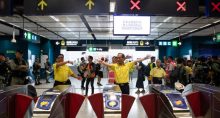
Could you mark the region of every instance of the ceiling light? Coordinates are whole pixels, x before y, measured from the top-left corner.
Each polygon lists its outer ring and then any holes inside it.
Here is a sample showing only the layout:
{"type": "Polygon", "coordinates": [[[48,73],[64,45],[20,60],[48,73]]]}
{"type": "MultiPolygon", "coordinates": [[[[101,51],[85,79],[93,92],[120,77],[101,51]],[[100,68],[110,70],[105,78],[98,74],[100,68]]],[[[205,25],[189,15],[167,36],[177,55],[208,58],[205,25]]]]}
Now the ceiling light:
{"type": "Polygon", "coordinates": [[[115,12],[115,8],[116,2],[110,2],[110,13],[111,13],[115,12]]]}
{"type": "Polygon", "coordinates": [[[169,17],[165,19],[164,18],[163,22],[166,22],[172,18],[173,17],[169,17]]]}
{"type": "Polygon", "coordinates": [[[220,22],[220,20],[218,20],[212,23],[216,23],[220,22]]]}
{"type": "Polygon", "coordinates": [[[195,29],[188,32],[193,32],[199,29],[195,29]]]}
{"type": "Polygon", "coordinates": [[[159,27],[163,24],[161,23],[157,25],[154,27],[159,27]]]}
{"type": "Polygon", "coordinates": [[[206,25],[199,27],[202,28],[203,28],[211,25],[212,24],[208,24],[206,25]]]}
{"type": "Polygon", "coordinates": [[[54,16],[50,16],[50,18],[51,18],[57,22],[61,21],[60,20],[54,16]]]}
{"type": "Polygon", "coordinates": [[[11,41],[12,43],[16,43],[15,34],[15,29],[13,27],[13,35],[12,33],[13,36],[11,41]]]}
{"type": "Polygon", "coordinates": [[[3,19],[0,19],[0,21],[2,21],[7,22],[3,19]]]}

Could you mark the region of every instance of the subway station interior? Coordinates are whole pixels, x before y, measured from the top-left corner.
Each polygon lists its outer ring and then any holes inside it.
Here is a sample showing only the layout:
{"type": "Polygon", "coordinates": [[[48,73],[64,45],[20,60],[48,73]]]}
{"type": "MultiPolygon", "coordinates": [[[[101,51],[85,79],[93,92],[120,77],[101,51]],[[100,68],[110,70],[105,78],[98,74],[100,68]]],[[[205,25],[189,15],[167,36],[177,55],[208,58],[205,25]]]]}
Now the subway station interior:
{"type": "Polygon", "coordinates": [[[220,110],[220,0],[0,0],[0,118],[219,118],[220,110]]]}

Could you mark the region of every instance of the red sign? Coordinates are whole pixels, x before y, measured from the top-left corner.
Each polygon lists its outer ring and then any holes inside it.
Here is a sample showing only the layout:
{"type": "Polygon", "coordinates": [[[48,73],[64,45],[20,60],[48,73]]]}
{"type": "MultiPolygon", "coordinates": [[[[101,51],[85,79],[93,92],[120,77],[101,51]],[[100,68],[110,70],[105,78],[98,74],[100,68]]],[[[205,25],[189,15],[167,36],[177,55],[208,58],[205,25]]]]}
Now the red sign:
{"type": "Polygon", "coordinates": [[[182,3],[178,1],[176,2],[177,6],[177,11],[181,11],[185,12],[186,10],[186,2],[182,2],[182,3]]]}
{"type": "Polygon", "coordinates": [[[219,9],[220,3],[220,2],[219,2],[215,4],[214,2],[211,2],[212,7],[213,5],[212,12],[216,11],[220,12],[220,7],[219,9]]]}
{"type": "Polygon", "coordinates": [[[138,10],[140,10],[141,9],[139,5],[140,4],[140,0],[139,0],[135,2],[132,0],[130,2],[132,5],[132,7],[130,7],[130,10],[134,10],[136,8],[138,10]]]}

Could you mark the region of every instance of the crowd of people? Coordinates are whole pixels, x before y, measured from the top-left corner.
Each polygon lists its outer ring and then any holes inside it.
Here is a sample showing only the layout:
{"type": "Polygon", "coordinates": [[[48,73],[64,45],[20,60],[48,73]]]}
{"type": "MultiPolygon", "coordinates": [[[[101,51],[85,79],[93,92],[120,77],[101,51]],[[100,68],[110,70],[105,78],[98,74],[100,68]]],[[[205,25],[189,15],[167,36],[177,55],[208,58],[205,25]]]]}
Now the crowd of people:
{"type": "MultiPolygon", "coordinates": [[[[70,82],[69,77],[73,77],[81,81],[81,89],[85,91],[85,96],[89,95],[88,94],[89,84],[91,85],[91,94],[94,94],[94,80],[96,77],[98,78],[97,83],[98,86],[102,86],[101,81],[103,77],[103,70],[105,66],[107,68],[109,73],[113,74],[114,82],[110,82],[119,85],[121,90],[122,94],[129,94],[130,92],[129,84],[130,74],[135,68],[138,73],[137,77],[136,86],[138,90],[136,92],[137,94],[141,93],[145,93],[144,85],[144,81],[148,79],[148,84],[163,84],[175,89],[175,84],[179,83],[184,86],[190,83],[201,83],[208,84],[216,86],[220,86],[220,60],[217,56],[207,57],[208,58],[202,57],[192,60],[188,60],[184,58],[177,58],[173,59],[171,55],[168,58],[164,57],[162,61],[152,56],[146,56],[143,58],[138,58],[137,60],[133,61],[126,62],[126,56],[122,53],[118,53],[117,56],[112,56],[112,63],[108,63],[108,59],[102,57],[96,64],[94,61],[92,56],[88,56],[87,60],[82,56],[81,61],[77,68],[77,72],[73,72],[73,70],[65,64],[73,64],[73,61],[64,61],[64,55],[60,54],[56,57],[56,62],[52,65],[47,58],[45,65],[46,83],[50,83],[48,77],[51,73],[53,67],[54,87],[58,85],[71,85],[71,80],[70,82]],[[141,62],[147,59],[151,59],[149,63],[145,65],[145,64],[141,62]]],[[[14,59],[8,60],[3,53],[0,53],[0,83],[1,87],[10,85],[22,85],[27,84],[29,68],[28,64],[23,58],[23,53],[21,50],[17,50],[14,59]]],[[[35,85],[41,84],[40,79],[41,68],[40,59],[37,57],[33,65],[33,73],[35,80],[35,85]]]]}

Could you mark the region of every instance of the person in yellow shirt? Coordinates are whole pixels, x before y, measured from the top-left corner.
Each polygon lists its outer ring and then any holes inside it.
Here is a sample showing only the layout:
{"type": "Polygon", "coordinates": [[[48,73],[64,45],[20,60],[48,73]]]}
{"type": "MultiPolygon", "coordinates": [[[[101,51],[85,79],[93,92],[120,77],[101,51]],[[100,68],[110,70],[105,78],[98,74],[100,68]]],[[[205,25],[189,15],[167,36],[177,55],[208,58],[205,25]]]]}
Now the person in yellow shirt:
{"type": "Polygon", "coordinates": [[[162,80],[166,75],[166,73],[162,67],[161,69],[161,61],[158,59],[156,62],[156,67],[153,68],[150,72],[150,77],[154,78],[152,80],[153,84],[162,84],[162,80]]]}
{"type": "Polygon", "coordinates": [[[59,54],[59,55],[56,60],[56,62],[57,63],[53,64],[54,74],[54,81],[55,79],[54,87],[58,85],[71,85],[71,81],[69,79],[70,76],[79,79],[77,80],[81,80],[81,77],[77,76],[71,69],[70,67],[66,65],[67,63],[72,64],[74,63],[71,61],[64,61],[64,56],[63,54],[59,54]]]}
{"type": "Polygon", "coordinates": [[[124,62],[125,60],[126,59],[124,54],[122,53],[118,53],[117,58],[117,63],[115,64],[109,64],[101,60],[99,60],[99,63],[104,64],[102,65],[108,66],[113,72],[114,70],[115,76],[115,83],[120,87],[122,94],[128,94],[130,93],[129,88],[129,72],[132,68],[133,66],[134,68],[135,63],[140,62],[146,59],[150,58],[150,56],[149,55],[143,58],[135,60],[136,61],[129,62],[125,64],[124,62]]]}

